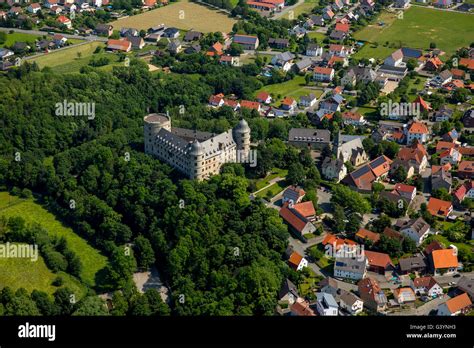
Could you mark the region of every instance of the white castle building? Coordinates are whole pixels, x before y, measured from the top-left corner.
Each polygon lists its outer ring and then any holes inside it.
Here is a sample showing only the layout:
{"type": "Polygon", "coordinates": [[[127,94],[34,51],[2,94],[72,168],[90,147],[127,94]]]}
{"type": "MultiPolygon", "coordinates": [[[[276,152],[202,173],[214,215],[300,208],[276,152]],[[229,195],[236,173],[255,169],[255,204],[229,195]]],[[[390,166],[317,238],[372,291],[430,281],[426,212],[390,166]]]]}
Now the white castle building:
{"type": "Polygon", "coordinates": [[[203,180],[219,173],[223,163],[245,163],[250,153],[250,128],[243,118],[236,127],[218,135],[211,133],[172,127],[170,117],[164,114],[150,114],[144,117],[144,130],[145,152],[154,156],[170,165],[191,179],[203,180]]]}

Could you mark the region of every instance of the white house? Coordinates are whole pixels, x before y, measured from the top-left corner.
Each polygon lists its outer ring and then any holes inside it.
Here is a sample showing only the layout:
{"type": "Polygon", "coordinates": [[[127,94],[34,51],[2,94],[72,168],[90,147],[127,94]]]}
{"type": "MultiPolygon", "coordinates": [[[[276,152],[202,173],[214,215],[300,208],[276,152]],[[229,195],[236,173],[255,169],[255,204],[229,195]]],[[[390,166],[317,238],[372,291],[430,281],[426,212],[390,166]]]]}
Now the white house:
{"type": "Polygon", "coordinates": [[[300,271],[304,268],[308,266],[308,261],[301,255],[296,252],[293,252],[290,257],[288,261],[291,267],[295,269],[296,271],[300,271]]]}
{"type": "Polygon", "coordinates": [[[312,57],[321,56],[323,52],[323,51],[322,47],[317,44],[308,44],[307,48],[306,49],[306,55],[309,56],[314,56],[312,57]]]}
{"type": "Polygon", "coordinates": [[[317,293],[317,299],[316,306],[318,313],[322,316],[337,316],[338,314],[338,308],[339,308],[336,301],[332,295],[327,293],[317,293]]]}
{"type": "Polygon", "coordinates": [[[441,153],[439,157],[440,159],[440,164],[443,165],[449,163],[452,165],[456,165],[461,161],[462,155],[456,148],[452,148],[446,150],[441,153]]]}
{"type": "Polygon", "coordinates": [[[419,143],[426,143],[428,139],[428,135],[429,133],[428,129],[426,125],[420,122],[412,122],[407,128],[406,132],[407,140],[407,144],[411,144],[415,139],[419,141],[419,143]]]}
{"type": "Polygon", "coordinates": [[[27,9],[29,13],[35,14],[41,10],[41,8],[40,4],[36,3],[33,3],[29,5],[27,9]]]}
{"type": "Polygon", "coordinates": [[[353,315],[357,315],[358,313],[362,312],[363,308],[363,302],[359,297],[352,293],[347,291],[343,291],[345,292],[340,296],[340,308],[344,309],[348,312],[353,315]]]}
{"type": "Polygon", "coordinates": [[[367,272],[368,261],[366,257],[361,258],[355,257],[336,257],[334,267],[334,277],[339,278],[343,278],[355,280],[359,280],[364,278],[366,276],[367,272]]]}
{"type": "Polygon", "coordinates": [[[326,179],[331,180],[336,180],[336,182],[338,182],[342,180],[347,174],[347,168],[342,160],[338,159],[333,159],[330,157],[326,157],[322,165],[322,174],[326,179]]]}
{"type": "Polygon", "coordinates": [[[426,238],[430,232],[430,226],[423,218],[419,217],[420,218],[410,220],[405,224],[403,226],[400,230],[401,234],[405,235],[411,239],[415,242],[417,246],[421,245],[426,238]]]}
{"type": "Polygon", "coordinates": [[[300,97],[299,105],[302,107],[311,107],[315,105],[317,101],[317,99],[315,95],[311,93],[310,95],[300,97]]]}
{"type": "Polygon", "coordinates": [[[334,69],[330,68],[320,67],[315,67],[313,76],[314,80],[318,81],[327,82],[331,82],[334,77],[335,72],[334,69]]]}
{"type": "Polygon", "coordinates": [[[329,53],[330,55],[334,55],[340,57],[348,57],[351,51],[352,50],[348,47],[343,45],[333,44],[331,44],[329,47],[329,53]]]}
{"type": "Polygon", "coordinates": [[[430,276],[422,277],[413,279],[413,289],[417,295],[425,295],[434,298],[439,296],[443,294],[443,288],[438,284],[434,278],[430,276]]]}

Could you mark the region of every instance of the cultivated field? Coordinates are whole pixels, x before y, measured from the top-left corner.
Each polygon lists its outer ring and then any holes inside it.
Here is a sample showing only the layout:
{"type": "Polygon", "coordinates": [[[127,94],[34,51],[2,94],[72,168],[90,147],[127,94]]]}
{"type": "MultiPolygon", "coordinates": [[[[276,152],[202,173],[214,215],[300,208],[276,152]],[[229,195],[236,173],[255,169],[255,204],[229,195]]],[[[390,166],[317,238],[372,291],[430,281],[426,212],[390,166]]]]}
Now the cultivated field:
{"type": "Polygon", "coordinates": [[[174,27],[185,30],[193,29],[204,33],[221,31],[224,32],[231,32],[233,24],[237,22],[225,14],[209,8],[203,5],[200,5],[186,1],[180,1],[157,9],[116,21],[111,23],[114,26],[114,30],[118,30],[123,27],[131,27],[145,30],[149,28],[163,23],[168,27],[174,27]]]}
{"type": "Polygon", "coordinates": [[[7,286],[15,291],[19,288],[23,288],[30,292],[35,289],[43,291],[51,295],[59,288],[52,285],[52,283],[58,275],[63,279],[63,283],[62,287],[67,287],[73,291],[77,300],[83,297],[86,293],[86,288],[78,280],[63,272],[54,273],[49,270],[40,256],[37,261],[33,263],[30,259],[18,258],[0,258],[0,289],[7,286]]]}
{"type": "Polygon", "coordinates": [[[91,286],[95,286],[95,277],[98,272],[106,266],[108,259],[91,246],[82,238],[73,232],[71,228],[65,226],[52,214],[31,199],[21,200],[6,193],[2,192],[0,196],[0,214],[7,217],[18,216],[22,217],[28,223],[32,223],[37,222],[47,229],[50,235],[60,237],[64,236],[71,250],[75,252],[81,260],[83,267],[81,277],[84,282],[91,286]],[[11,205],[7,204],[11,201],[11,205]]]}
{"type": "Polygon", "coordinates": [[[431,42],[435,42],[440,49],[446,52],[448,56],[452,54],[459,48],[463,46],[469,46],[473,39],[472,35],[467,35],[474,32],[474,15],[468,14],[435,10],[422,7],[413,6],[403,13],[403,19],[398,19],[392,14],[382,13],[378,21],[356,33],[354,36],[357,40],[363,40],[373,43],[378,42],[378,47],[368,44],[354,56],[357,58],[384,58],[397,48],[385,47],[386,42],[400,46],[407,46],[413,48],[428,49],[431,42]],[[385,22],[384,26],[377,25],[380,21],[385,22]]]}

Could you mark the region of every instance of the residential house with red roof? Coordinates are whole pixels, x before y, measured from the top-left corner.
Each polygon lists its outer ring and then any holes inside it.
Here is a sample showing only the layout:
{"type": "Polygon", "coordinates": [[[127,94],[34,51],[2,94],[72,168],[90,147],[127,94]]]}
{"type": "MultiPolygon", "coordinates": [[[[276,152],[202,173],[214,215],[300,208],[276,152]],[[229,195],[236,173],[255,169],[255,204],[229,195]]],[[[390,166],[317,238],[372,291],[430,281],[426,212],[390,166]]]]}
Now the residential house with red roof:
{"type": "Polygon", "coordinates": [[[387,272],[391,272],[395,270],[395,267],[389,255],[385,253],[376,252],[372,251],[364,251],[366,257],[368,261],[368,270],[382,275],[387,272]]]}
{"type": "Polygon", "coordinates": [[[400,231],[401,234],[411,239],[415,242],[416,246],[420,246],[428,236],[430,233],[430,226],[423,218],[419,217],[420,218],[408,220],[401,226],[400,231]]]}
{"type": "Polygon", "coordinates": [[[313,79],[317,81],[328,82],[332,81],[334,77],[335,72],[334,69],[330,68],[320,67],[315,67],[313,71],[313,79]]]}
{"type": "MultiPolygon", "coordinates": [[[[316,230],[315,226],[312,224],[310,220],[303,216],[298,211],[294,209],[294,205],[290,206],[290,203],[284,203],[282,208],[280,210],[279,214],[290,228],[293,231],[299,236],[304,236],[304,234],[311,233],[316,230]]],[[[303,206],[302,210],[306,209],[303,206]]]]}
{"type": "Polygon", "coordinates": [[[414,140],[418,140],[422,144],[427,142],[429,133],[428,127],[423,123],[414,121],[407,128],[406,134],[407,140],[407,144],[411,144],[414,140]]]}
{"type": "Polygon", "coordinates": [[[284,191],[282,201],[283,203],[290,202],[294,204],[301,202],[304,197],[306,193],[301,187],[292,185],[293,186],[290,186],[284,191]]]}
{"type": "Polygon", "coordinates": [[[371,310],[376,312],[380,312],[384,311],[387,307],[388,301],[386,296],[376,279],[368,277],[359,281],[358,286],[359,297],[363,300],[364,306],[371,310]]]}
{"type": "Polygon", "coordinates": [[[257,94],[256,98],[258,102],[266,104],[271,104],[272,100],[272,98],[270,94],[264,91],[262,91],[257,94]]]}
{"type": "Polygon", "coordinates": [[[430,71],[438,71],[443,65],[442,61],[437,57],[432,57],[434,58],[429,58],[425,63],[424,69],[430,71]]]}
{"type": "Polygon", "coordinates": [[[454,202],[457,207],[461,207],[462,201],[466,198],[474,199],[474,180],[468,180],[456,190],[453,192],[454,202]]]}
{"type": "Polygon", "coordinates": [[[358,126],[362,126],[366,124],[367,122],[362,114],[361,114],[357,112],[345,111],[347,112],[342,113],[342,117],[344,124],[349,125],[358,126]]]}
{"type": "Polygon", "coordinates": [[[308,264],[308,262],[303,256],[296,252],[293,252],[290,256],[288,260],[289,265],[295,270],[298,271],[302,270],[305,266],[306,268],[308,264]]]}
{"type": "Polygon", "coordinates": [[[465,314],[469,312],[471,308],[472,303],[469,297],[466,293],[462,294],[448,300],[440,305],[438,307],[437,316],[456,316],[460,314],[465,314]]]}
{"type": "Polygon", "coordinates": [[[350,47],[344,45],[336,44],[330,44],[329,49],[329,53],[330,55],[334,55],[340,57],[348,57],[351,52],[351,51],[350,47]]]}
{"type": "MultiPolygon", "coordinates": [[[[409,146],[400,149],[395,160],[394,160],[390,170],[393,175],[400,166],[404,167],[407,173],[407,178],[411,178],[415,174],[419,174],[425,170],[428,164],[428,159],[426,153],[425,155],[426,150],[424,151],[417,147],[409,146]]],[[[423,146],[420,144],[421,148],[423,146]]]]}
{"type": "Polygon", "coordinates": [[[58,22],[63,25],[70,29],[72,28],[72,23],[70,19],[64,16],[59,16],[57,20],[57,22],[58,22]]]}
{"type": "Polygon", "coordinates": [[[107,43],[107,50],[112,51],[117,51],[128,52],[130,51],[132,47],[132,43],[129,41],[125,39],[117,40],[113,39],[109,39],[107,43]]]}
{"type": "Polygon", "coordinates": [[[442,218],[446,218],[452,213],[453,207],[452,203],[448,201],[441,200],[433,197],[430,197],[427,207],[428,212],[434,216],[440,217],[442,218]]]}
{"type": "Polygon", "coordinates": [[[432,109],[428,103],[420,96],[418,96],[413,103],[419,107],[420,111],[423,112],[428,112],[432,110],[432,109]]]}
{"type": "Polygon", "coordinates": [[[474,161],[469,161],[465,160],[460,163],[459,164],[457,172],[457,176],[460,178],[467,179],[474,178],[474,161]]]}
{"type": "Polygon", "coordinates": [[[459,61],[459,65],[468,68],[470,70],[474,70],[474,59],[470,58],[461,58],[459,61]]]}
{"type": "Polygon", "coordinates": [[[240,106],[241,108],[245,108],[251,110],[256,110],[257,112],[261,112],[262,110],[261,105],[259,102],[246,100],[241,100],[240,102],[240,106]]]}
{"type": "Polygon", "coordinates": [[[290,113],[295,111],[297,107],[297,101],[294,99],[290,97],[285,97],[282,101],[280,107],[284,110],[290,112],[290,113]]]}
{"type": "Polygon", "coordinates": [[[415,198],[417,191],[416,187],[411,185],[401,184],[403,183],[397,183],[394,188],[395,189],[391,192],[395,192],[400,196],[404,198],[408,201],[410,202],[415,198]]]}
{"type": "Polygon", "coordinates": [[[400,304],[412,304],[416,301],[416,297],[415,293],[412,288],[408,287],[401,287],[403,288],[394,289],[393,292],[395,300],[400,304]]]}
{"type": "Polygon", "coordinates": [[[423,277],[418,277],[413,280],[413,289],[417,295],[425,295],[434,298],[443,295],[443,289],[432,276],[427,276],[423,277]]]}
{"type": "Polygon", "coordinates": [[[452,165],[456,165],[461,161],[462,157],[461,152],[460,154],[459,150],[454,147],[443,151],[439,154],[440,162],[440,164],[443,165],[449,163],[452,165]]]}
{"type": "Polygon", "coordinates": [[[298,298],[298,300],[290,306],[291,315],[294,316],[316,316],[314,310],[310,308],[310,303],[301,298],[298,298]]]}
{"type": "Polygon", "coordinates": [[[210,47],[209,48],[206,53],[207,56],[219,56],[223,55],[224,51],[224,47],[223,46],[220,42],[216,42],[210,47]]]}
{"type": "Polygon", "coordinates": [[[433,250],[429,256],[430,265],[435,276],[444,275],[449,275],[455,273],[459,267],[457,253],[457,249],[451,248],[446,249],[439,249],[433,250]]]}
{"type": "Polygon", "coordinates": [[[218,94],[216,95],[211,95],[209,99],[208,104],[212,107],[218,108],[224,105],[224,95],[222,94],[218,94]]]}
{"type": "Polygon", "coordinates": [[[372,245],[376,244],[379,242],[380,238],[380,234],[371,231],[363,228],[360,228],[356,234],[355,233],[355,238],[356,240],[362,242],[360,243],[365,243],[368,239],[372,244],[372,245]]]}

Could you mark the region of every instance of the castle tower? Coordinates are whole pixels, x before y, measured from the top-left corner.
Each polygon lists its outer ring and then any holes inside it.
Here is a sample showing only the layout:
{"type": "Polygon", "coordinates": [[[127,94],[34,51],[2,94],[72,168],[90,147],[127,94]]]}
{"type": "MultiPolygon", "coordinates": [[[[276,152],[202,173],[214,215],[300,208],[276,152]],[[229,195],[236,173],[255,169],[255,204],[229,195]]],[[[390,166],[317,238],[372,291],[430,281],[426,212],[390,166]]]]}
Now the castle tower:
{"type": "Polygon", "coordinates": [[[203,180],[203,171],[204,151],[202,145],[197,140],[193,140],[195,141],[190,145],[189,157],[190,156],[190,163],[191,165],[189,174],[190,178],[199,180],[203,180]]]}
{"type": "Polygon", "coordinates": [[[163,114],[152,113],[144,117],[144,135],[145,153],[150,154],[154,154],[154,140],[161,128],[171,131],[171,120],[167,115],[163,114]]]}
{"type": "Polygon", "coordinates": [[[235,141],[237,145],[237,150],[239,151],[237,154],[237,161],[239,160],[239,156],[243,159],[247,159],[249,155],[250,149],[250,134],[251,130],[244,118],[238,124],[233,130],[233,136],[235,141]]]}

